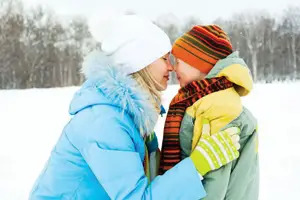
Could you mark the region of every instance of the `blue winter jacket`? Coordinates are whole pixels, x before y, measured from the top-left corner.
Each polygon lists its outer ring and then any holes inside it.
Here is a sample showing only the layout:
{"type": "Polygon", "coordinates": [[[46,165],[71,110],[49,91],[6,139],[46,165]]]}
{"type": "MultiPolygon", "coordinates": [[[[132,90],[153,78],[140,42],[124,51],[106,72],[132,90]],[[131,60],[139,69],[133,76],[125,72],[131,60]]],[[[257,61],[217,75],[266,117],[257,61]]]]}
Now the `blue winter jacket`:
{"type": "Polygon", "coordinates": [[[84,70],[87,80],[79,91],[75,94],[70,106],[70,113],[73,117],[65,127],[57,143],[53,149],[50,157],[43,171],[37,180],[30,195],[30,200],[79,199],[91,200],[96,199],[102,200],[109,199],[155,199],[164,200],[173,199],[196,200],[205,196],[205,192],[197,172],[190,158],[185,159],[163,175],[157,177],[149,183],[144,171],[143,164],[145,150],[143,136],[152,131],[157,118],[157,114],[147,100],[147,96],[137,87],[136,82],[116,68],[108,66],[106,60],[98,58],[87,62],[84,70]]]}

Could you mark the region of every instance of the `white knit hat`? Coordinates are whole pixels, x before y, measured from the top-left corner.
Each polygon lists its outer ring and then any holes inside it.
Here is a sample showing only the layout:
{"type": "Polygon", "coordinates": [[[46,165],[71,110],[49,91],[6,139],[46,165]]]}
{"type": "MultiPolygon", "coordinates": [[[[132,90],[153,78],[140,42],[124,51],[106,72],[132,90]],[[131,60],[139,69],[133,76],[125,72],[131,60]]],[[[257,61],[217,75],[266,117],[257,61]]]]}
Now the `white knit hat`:
{"type": "Polygon", "coordinates": [[[92,35],[97,41],[101,43],[101,49],[106,56],[107,54],[112,65],[122,68],[125,73],[130,74],[138,71],[144,68],[167,53],[171,50],[171,45],[170,40],[166,33],[150,21],[137,15],[117,15],[119,16],[114,16],[107,20],[103,21],[104,20],[94,21],[89,27],[92,35]]]}

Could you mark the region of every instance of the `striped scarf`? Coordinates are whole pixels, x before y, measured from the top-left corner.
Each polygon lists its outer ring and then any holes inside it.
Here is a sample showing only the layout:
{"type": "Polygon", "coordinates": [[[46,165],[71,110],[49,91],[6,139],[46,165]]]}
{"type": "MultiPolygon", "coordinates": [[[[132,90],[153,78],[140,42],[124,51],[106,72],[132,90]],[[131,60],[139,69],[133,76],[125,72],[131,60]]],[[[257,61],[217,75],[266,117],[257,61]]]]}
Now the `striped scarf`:
{"type": "Polygon", "coordinates": [[[161,156],[159,174],[162,174],[166,171],[170,169],[181,161],[181,151],[179,137],[181,122],[184,116],[186,109],[194,104],[198,100],[203,97],[209,94],[232,87],[234,85],[224,77],[216,78],[206,79],[199,81],[194,81],[179,90],[176,96],[172,100],[168,111],[164,129],[164,134],[163,138],[161,156]]]}

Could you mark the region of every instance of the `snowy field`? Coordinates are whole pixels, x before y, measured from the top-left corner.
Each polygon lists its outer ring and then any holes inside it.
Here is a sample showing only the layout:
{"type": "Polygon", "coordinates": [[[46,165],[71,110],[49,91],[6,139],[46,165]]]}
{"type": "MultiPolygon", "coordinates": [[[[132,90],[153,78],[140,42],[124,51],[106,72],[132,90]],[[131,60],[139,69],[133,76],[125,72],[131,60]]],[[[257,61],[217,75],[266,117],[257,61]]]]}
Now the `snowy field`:
{"type": "MultiPolygon", "coordinates": [[[[60,135],[62,129],[69,119],[68,110],[68,106],[73,94],[79,88],[75,87],[67,88],[45,89],[11,90],[0,90],[0,200],[21,200],[28,199],[28,195],[36,178],[42,169],[49,155],[52,148],[60,135]]],[[[277,83],[273,84],[256,84],[253,92],[247,97],[243,98],[244,104],[252,111],[259,121],[261,182],[260,200],[277,200],[281,199],[296,200],[300,199],[300,96],[300,83],[277,83]]],[[[177,86],[171,86],[164,94],[163,99],[166,108],[170,100],[177,90],[177,86]]],[[[156,128],[160,141],[163,127],[163,118],[161,118],[156,128]]]]}

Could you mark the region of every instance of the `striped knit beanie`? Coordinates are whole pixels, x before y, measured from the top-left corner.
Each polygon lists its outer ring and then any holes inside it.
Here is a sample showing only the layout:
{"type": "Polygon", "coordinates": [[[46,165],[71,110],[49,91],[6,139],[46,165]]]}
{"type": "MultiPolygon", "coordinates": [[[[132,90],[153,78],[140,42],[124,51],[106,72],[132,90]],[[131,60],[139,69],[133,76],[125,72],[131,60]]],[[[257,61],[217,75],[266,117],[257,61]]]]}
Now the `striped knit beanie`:
{"type": "Polygon", "coordinates": [[[176,40],[174,44],[173,43],[172,53],[175,57],[196,68],[202,72],[207,73],[211,70],[218,60],[225,58],[233,52],[231,43],[227,35],[219,26],[215,25],[210,25],[204,26],[196,25],[192,29],[176,40]]]}

